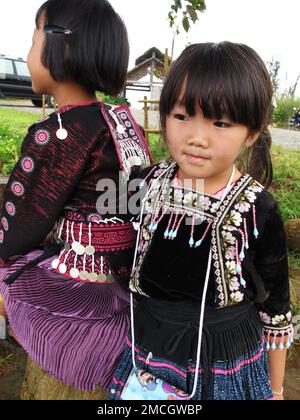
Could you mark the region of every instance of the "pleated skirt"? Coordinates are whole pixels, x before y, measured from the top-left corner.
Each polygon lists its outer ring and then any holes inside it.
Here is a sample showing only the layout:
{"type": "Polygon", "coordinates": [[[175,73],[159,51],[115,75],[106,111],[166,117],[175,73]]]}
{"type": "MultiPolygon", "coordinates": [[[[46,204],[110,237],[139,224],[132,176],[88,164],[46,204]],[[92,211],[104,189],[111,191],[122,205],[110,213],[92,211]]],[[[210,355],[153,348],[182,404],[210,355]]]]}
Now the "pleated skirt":
{"type": "Polygon", "coordinates": [[[127,294],[116,283],[108,284],[81,283],[65,277],[52,271],[51,262],[55,257],[45,260],[21,274],[10,287],[4,283],[5,278],[39,256],[43,251],[33,251],[19,259],[9,268],[0,269],[0,292],[2,296],[10,325],[18,341],[24,348],[32,360],[52,376],[66,384],[85,391],[92,391],[99,385],[107,389],[111,382],[113,373],[117,366],[125,346],[129,323],[130,308],[127,294]]]}

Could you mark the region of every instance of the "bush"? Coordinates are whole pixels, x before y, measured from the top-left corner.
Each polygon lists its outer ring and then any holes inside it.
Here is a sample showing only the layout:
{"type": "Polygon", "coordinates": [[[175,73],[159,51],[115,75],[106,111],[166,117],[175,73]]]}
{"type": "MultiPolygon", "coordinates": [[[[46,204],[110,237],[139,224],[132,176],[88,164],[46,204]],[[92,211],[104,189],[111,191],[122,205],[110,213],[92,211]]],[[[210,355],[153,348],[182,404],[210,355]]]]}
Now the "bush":
{"type": "Polygon", "coordinates": [[[296,112],[292,109],[295,108],[299,108],[300,106],[300,99],[290,99],[287,98],[283,99],[277,99],[277,108],[274,110],[272,119],[273,123],[274,123],[279,127],[285,128],[288,127],[288,121],[289,117],[293,115],[296,112]]]}
{"type": "Polygon", "coordinates": [[[122,105],[126,105],[130,106],[130,105],[129,101],[125,98],[121,97],[112,97],[103,93],[100,93],[96,96],[104,102],[108,104],[121,106],[122,105]]]}
{"type": "Polygon", "coordinates": [[[7,127],[0,127],[0,175],[9,175],[11,172],[20,155],[20,150],[23,139],[23,135],[19,133],[13,132],[7,127]]]}

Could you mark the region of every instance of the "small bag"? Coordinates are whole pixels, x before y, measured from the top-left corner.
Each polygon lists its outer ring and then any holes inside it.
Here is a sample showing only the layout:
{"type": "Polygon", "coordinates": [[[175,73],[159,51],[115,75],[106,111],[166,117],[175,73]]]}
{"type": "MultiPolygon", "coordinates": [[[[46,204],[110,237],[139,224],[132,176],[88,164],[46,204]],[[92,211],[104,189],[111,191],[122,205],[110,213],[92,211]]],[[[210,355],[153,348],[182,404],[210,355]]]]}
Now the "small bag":
{"type": "Polygon", "coordinates": [[[133,368],[124,387],[120,397],[121,400],[190,400],[192,396],[166,382],[145,370],[136,368],[133,368]]]}

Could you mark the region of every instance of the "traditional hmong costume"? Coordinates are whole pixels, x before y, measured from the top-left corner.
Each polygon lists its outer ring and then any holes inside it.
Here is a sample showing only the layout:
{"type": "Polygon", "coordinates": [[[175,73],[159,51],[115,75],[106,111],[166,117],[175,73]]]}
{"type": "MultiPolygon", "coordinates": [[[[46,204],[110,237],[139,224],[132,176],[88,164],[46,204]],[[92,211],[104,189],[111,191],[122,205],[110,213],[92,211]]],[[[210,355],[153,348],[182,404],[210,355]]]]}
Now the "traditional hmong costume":
{"type": "Polygon", "coordinates": [[[114,108],[99,102],[66,106],[30,128],[22,146],[22,156],[12,172],[5,191],[0,230],[0,293],[3,297],[11,328],[18,340],[33,360],[49,373],[66,384],[85,390],[93,390],[98,385],[108,387],[118,359],[124,347],[129,321],[129,301],[127,296],[114,280],[118,278],[122,281],[129,280],[136,237],[130,218],[121,208],[127,201],[126,188],[122,189],[130,175],[132,167],[147,167],[150,163],[148,147],[138,125],[134,120],[127,106],[114,108]],[[40,246],[56,224],[56,243],[40,246]],[[100,183],[106,179],[114,189],[108,200],[101,199],[106,192],[107,181],[100,183]]]}
{"type": "Polygon", "coordinates": [[[163,162],[146,172],[147,190],[140,219],[135,259],[130,284],[136,303],[131,331],[136,333],[128,337],[126,350],[113,378],[110,394],[111,399],[123,398],[124,391],[142,395],[146,400],[161,380],[169,390],[169,399],[188,399],[194,386],[196,391],[192,399],[232,400],[272,399],[267,359],[267,350],[290,346],[293,339],[293,328],[291,321],[287,251],[284,227],[277,204],[271,195],[249,175],[242,175],[240,179],[215,195],[203,194],[183,187],[176,177],[178,167],[173,161],[163,162]],[[155,383],[149,381],[138,387],[127,380],[134,364],[137,372],[146,371],[153,376],[155,383]],[[201,353],[198,354],[199,318],[202,296],[205,310],[203,319],[201,353]],[[199,358],[198,380],[194,383],[197,354],[199,358]],[[211,270],[206,269],[211,259],[211,270]]]}

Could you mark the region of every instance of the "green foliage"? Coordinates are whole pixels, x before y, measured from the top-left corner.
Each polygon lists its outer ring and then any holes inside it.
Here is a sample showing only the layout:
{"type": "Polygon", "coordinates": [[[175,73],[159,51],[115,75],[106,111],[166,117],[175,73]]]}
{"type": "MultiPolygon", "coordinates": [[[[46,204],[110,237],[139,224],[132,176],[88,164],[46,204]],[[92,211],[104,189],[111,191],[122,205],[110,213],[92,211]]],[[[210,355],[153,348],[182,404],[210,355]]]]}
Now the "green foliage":
{"type": "Polygon", "coordinates": [[[12,170],[15,164],[18,159],[20,154],[20,150],[23,139],[23,135],[19,133],[13,132],[7,127],[3,126],[5,127],[0,127],[0,174],[4,175],[8,175],[12,170]]]}
{"type": "Polygon", "coordinates": [[[149,146],[152,158],[154,163],[157,163],[162,160],[167,159],[171,156],[170,155],[166,145],[160,135],[154,134],[150,134],[149,137],[149,146]]]}
{"type": "Polygon", "coordinates": [[[273,146],[272,151],[272,155],[274,174],[274,179],[271,190],[275,197],[278,201],[284,220],[300,218],[300,175],[299,171],[300,165],[300,151],[288,150],[277,146],[273,146]]]}
{"type": "Polygon", "coordinates": [[[296,112],[292,109],[295,108],[299,108],[300,106],[300,99],[280,98],[282,99],[277,99],[277,108],[274,110],[273,115],[273,123],[274,123],[279,127],[287,127],[288,125],[288,121],[289,117],[293,115],[296,112]]]}
{"type": "Polygon", "coordinates": [[[300,251],[290,251],[289,254],[289,266],[292,271],[296,271],[300,273],[300,251]]]}
{"type": "Polygon", "coordinates": [[[126,105],[130,106],[130,102],[125,98],[121,97],[112,97],[103,93],[100,93],[96,96],[104,102],[108,104],[115,105],[126,105]]]}
{"type": "MultiPolygon", "coordinates": [[[[198,13],[205,12],[206,8],[205,0],[187,0],[187,4],[184,9],[183,0],[173,0],[170,11],[168,15],[169,22],[171,28],[175,26],[177,21],[180,10],[182,12],[181,21],[181,25],[187,33],[190,29],[192,24],[196,23],[199,19],[198,13]]],[[[180,23],[177,27],[176,31],[177,35],[179,33],[179,29],[180,23]]]]}

